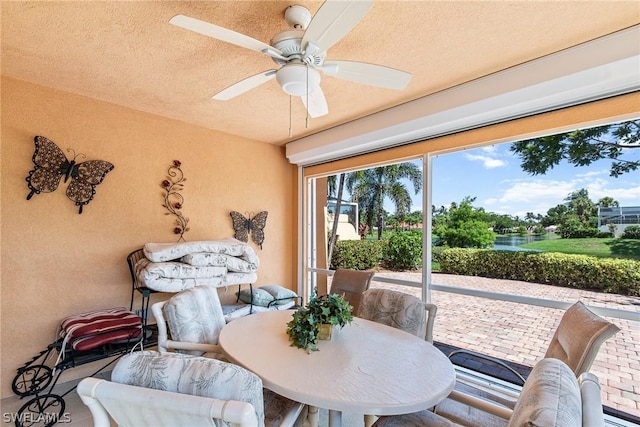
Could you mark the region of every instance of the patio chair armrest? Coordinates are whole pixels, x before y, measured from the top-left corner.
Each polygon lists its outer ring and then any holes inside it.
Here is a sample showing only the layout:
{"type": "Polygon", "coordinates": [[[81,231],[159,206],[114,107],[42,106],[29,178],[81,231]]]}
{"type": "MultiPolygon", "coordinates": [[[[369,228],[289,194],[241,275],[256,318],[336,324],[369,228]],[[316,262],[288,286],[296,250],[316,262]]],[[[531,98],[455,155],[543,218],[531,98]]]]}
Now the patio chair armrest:
{"type": "Polygon", "coordinates": [[[601,388],[597,377],[593,374],[589,372],[585,372],[579,376],[578,381],[580,389],[582,404],[582,418],[583,425],[597,427],[604,426],[604,418],[601,397],[601,388]]]}
{"type": "Polygon", "coordinates": [[[180,350],[195,351],[199,351],[207,353],[217,353],[222,354],[223,352],[222,348],[218,345],[201,343],[185,342],[169,340],[165,340],[164,343],[164,347],[168,349],[180,350]]]}
{"type": "Polygon", "coordinates": [[[481,398],[455,390],[453,390],[448,397],[453,400],[496,416],[504,419],[509,420],[513,412],[511,409],[502,406],[481,398]]]}

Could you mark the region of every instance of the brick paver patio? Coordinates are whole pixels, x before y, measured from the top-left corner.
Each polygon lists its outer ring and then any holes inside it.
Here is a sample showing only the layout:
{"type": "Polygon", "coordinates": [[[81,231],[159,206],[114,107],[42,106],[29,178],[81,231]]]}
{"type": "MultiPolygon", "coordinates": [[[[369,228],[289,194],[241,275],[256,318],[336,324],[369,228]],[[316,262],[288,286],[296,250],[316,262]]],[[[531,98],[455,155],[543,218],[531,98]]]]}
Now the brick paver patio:
{"type": "MultiPolygon", "coordinates": [[[[448,346],[464,348],[524,365],[531,366],[543,356],[563,313],[559,310],[437,291],[432,291],[432,302],[439,306],[434,329],[434,342],[448,346]]],[[[591,369],[600,378],[603,402],[615,416],[618,410],[640,420],[640,298],[523,282],[433,273],[431,281],[435,284],[535,297],[572,303],[579,300],[589,305],[620,309],[637,313],[637,321],[609,319],[622,330],[604,343],[591,369]]],[[[416,273],[383,271],[376,275],[420,282],[422,274],[416,273]]],[[[374,281],[370,287],[390,288],[420,296],[420,289],[374,281]]]]}

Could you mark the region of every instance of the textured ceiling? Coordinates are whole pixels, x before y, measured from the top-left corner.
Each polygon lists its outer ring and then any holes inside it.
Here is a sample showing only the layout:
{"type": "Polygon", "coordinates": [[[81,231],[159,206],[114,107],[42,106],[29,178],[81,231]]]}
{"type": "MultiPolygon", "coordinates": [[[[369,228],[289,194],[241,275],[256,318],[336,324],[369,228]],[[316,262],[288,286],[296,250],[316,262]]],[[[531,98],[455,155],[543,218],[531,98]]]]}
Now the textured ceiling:
{"type": "Polygon", "coordinates": [[[274,80],[229,101],[212,101],[211,95],[244,78],[275,67],[273,61],[267,56],[170,25],[169,19],[179,13],[231,29],[267,43],[278,33],[288,29],[282,13],[291,4],[304,4],[314,15],[322,1],[64,1],[1,1],[2,75],[16,78],[256,140],[282,145],[287,142],[557,51],[640,23],[640,1],[375,1],[373,8],[351,32],[328,51],[327,60],[349,60],[379,64],[410,72],[414,76],[405,91],[369,87],[324,75],[321,84],[328,102],[329,114],[306,122],[306,113],[299,99],[290,99],[274,80]],[[293,136],[289,137],[290,122],[293,136]]]}

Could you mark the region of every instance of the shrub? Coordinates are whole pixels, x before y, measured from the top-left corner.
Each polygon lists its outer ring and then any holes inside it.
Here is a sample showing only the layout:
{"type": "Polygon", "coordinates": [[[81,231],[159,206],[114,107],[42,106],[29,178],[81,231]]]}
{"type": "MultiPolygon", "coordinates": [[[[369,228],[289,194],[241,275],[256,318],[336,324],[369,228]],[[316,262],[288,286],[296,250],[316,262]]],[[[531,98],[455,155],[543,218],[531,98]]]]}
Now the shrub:
{"type": "Polygon", "coordinates": [[[636,296],[640,296],[640,261],[623,259],[599,258],[583,255],[518,251],[503,251],[454,248],[444,250],[440,255],[440,266],[443,273],[486,277],[571,287],[582,289],[590,289],[636,296]]]}
{"type": "Polygon", "coordinates": [[[594,227],[586,227],[582,222],[575,218],[570,218],[559,226],[559,233],[562,238],[588,238],[597,237],[600,232],[598,228],[594,227]]]}
{"type": "Polygon", "coordinates": [[[400,232],[390,237],[385,250],[384,261],[386,267],[393,270],[410,270],[419,268],[422,263],[422,233],[419,229],[406,232],[400,232]]]}
{"type": "Polygon", "coordinates": [[[445,243],[451,247],[470,247],[479,248],[488,247],[492,245],[495,239],[495,233],[489,227],[487,223],[479,220],[466,220],[456,224],[456,227],[441,227],[437,229],[437,234],[445,243]]]}
{"type": "Polygon", "coordinates": [[[614,237],[614,233],[610,232],[599,231],[595,237],[598,238],[612,238],[614,237]]]}
{"type": "Polygon", "coordinates": [[[640,226],[633,225],[626,228],[621,236],[621,238],[632,239],[640,239],[640,226]]]}
{"type": "Polygon", "coordinates": [[[384,248],[386,245],[386,241],[350,240],[341,240],[336,243],[330,264],[330,268],[334,270],[338,268],[342,268],[360,270],[367,270],[378,266],[383,258],[384,248]]]}

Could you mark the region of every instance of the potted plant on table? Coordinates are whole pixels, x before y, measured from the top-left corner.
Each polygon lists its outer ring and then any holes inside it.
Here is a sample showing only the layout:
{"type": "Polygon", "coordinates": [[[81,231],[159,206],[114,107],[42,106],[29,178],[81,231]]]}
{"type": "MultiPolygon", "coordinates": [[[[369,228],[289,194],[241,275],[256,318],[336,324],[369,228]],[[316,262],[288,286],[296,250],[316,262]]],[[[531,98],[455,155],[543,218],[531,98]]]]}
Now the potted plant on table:
{"type": "Polygon", "coordinates": [[[332,329],[337,326],[342,327],[351,322],[353,318],[352,311],[353,307],[341,295],[335,294],[320,296],[316,293],[310,300],[306,307],[301,307],[293,314],[293,318],[287,325],[286,331],[293,346],[307,350],[308,353],[318,350],[317,345],[318,339],[331,339],[332,329]]]}

